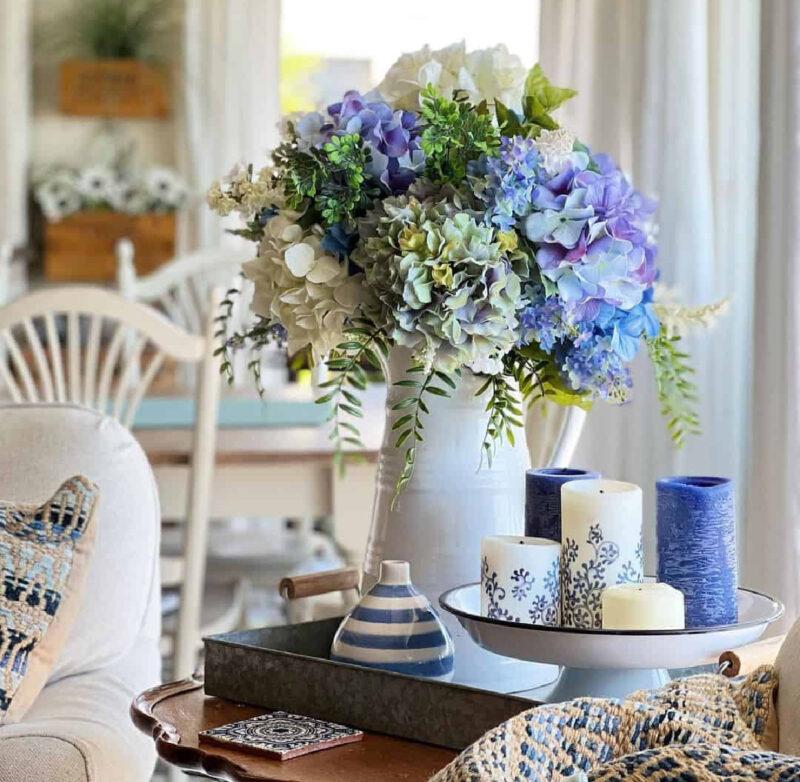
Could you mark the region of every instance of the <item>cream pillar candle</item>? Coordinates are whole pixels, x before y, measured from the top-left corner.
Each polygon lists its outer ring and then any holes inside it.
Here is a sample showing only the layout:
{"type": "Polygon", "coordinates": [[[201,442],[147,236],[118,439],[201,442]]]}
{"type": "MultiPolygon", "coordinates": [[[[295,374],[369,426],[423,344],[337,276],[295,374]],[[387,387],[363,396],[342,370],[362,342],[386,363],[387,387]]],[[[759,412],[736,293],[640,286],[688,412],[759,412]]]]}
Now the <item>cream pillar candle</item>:
{"type": "Polygon", "coordinates": [[[484,616],[516,622],[554,626],[560,625],[560,543],[548,539],[508,535],[496,535],[483,538],[481,544],[481,611],[484,616]]]}
{"type": "Polygon", "coordinates": [[[642,583],[638,584],[624,584],[610,587],[602,593],[602,629],[613,630],[676,630],[685,628],[684,599],[682,592],[665,583],[642,583]]]}
{"type": "Polygon", "coordinates": [[[602,593],[607,587],[630,582],[639,583],[642,579],[642,490],[634,484],[604,479],[590,479],[565,483],[561,490],[562,534],[562,622],[564,626],[591,629],[602,629],[602,593]]]}

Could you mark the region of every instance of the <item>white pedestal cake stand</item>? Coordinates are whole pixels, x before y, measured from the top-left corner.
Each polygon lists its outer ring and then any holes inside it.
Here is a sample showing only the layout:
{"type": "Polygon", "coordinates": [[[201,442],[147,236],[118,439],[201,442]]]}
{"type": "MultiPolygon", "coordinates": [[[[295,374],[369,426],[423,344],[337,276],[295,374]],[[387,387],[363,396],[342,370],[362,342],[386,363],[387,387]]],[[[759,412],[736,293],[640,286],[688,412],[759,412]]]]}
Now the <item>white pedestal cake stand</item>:
{"type": "Polygon", "coordinates": [[[578,697],[622,697],[638,689],[656,687],[670,680],[667,669],[692,667],[722,653],[756,641],[771,623],[783,614],[783,604],[767,596],[747,589],[738,589],[739,622],[731,625],[681,630],[632,631],[588,630],[517,623],[483,617],[480,612],[480,583],[474,583],[455,588],[442,594],[439,601],[442,608],[455,615],[474,641],[487,650],[511,658],[562,666],[562,671],[558,681],[548,698],[552,703],[578,697]]]}

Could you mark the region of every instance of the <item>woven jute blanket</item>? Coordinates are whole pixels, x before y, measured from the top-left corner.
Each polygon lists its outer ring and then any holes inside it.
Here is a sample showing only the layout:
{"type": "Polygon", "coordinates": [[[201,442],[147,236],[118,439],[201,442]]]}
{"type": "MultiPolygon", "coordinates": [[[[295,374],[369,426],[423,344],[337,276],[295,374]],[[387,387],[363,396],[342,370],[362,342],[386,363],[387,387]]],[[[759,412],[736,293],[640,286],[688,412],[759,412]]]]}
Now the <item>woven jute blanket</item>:
{"type": "Polygon", "coordinates": [[[598,782],[709,782],[719,780],[758,780],[765,782],[800,780],[800,759],[777,754],[777,726],[773,695],[778,680],[771,666],[762,666],[740,683],[715,675],[703,675],[677,680],[658,690],[638,692],[624,699],[580,699],[536,708],[520,714],[487,733],[433,778],[431,782],[467,782],[533,780],[547,782],[570,777],[598,782]]]}

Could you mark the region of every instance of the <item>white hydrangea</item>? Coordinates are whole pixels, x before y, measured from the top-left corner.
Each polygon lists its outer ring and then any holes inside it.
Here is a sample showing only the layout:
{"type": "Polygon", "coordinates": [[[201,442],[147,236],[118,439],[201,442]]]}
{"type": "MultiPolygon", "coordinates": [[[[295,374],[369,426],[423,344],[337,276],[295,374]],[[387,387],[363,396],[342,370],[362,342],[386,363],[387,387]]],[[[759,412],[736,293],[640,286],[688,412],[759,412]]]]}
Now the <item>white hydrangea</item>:
{"type": "Polygon", "coordinates": [[[345,322],[366,299],[362,273],[349,277],[346,263],[326,253],[321,246],[323,231],[319,225],[305,230],[296,222],[300,215],[285,208],[267,222],[257,258],[243,266],[245,274],[254,284],[253,309],[259,315],[281,324],[287,331],[287,341],[290,354],[310,345],[316,357],[320,358],[342,341],[345,322]]]}
{"type": "Polygon", "coordinates": [[[427,45],[419,51],[402,55],[391,67],[378,88],[379,94],[396,108],[414,111],[419,108],[421,91],[430,83],[442,95],[449,97],[454,89],[464,90],[472,102],[478,103],[484,100],[492,102],[496,99],[513,108],[519,108],[524,86],[526,71],[518,57],[509,53],[508,49],[503,44],[487,49],[467,52],[463,41],[433,52],[427,45]]]}
{"type": "Polygon", "coordinates": [[[543,129],[539,136],[533,141],[542,159],[542,165],[548,176],[554,176],[562,172],[572,158],[575,135],[563,127],[553,130],[543,129]]]}

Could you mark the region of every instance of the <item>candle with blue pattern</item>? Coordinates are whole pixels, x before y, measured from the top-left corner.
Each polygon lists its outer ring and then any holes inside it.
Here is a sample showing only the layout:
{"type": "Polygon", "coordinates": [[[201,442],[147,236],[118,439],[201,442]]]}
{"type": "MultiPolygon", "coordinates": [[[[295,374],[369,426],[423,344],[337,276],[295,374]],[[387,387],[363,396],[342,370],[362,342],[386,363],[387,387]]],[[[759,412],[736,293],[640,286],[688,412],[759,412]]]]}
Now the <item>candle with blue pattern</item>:
{"type": "Polygon", "coordinates": [[[575,480],[601,477],[599,472],[568,468],[539,468],[526,471],[525,528],[525,536],[544,538],[561,542],[561,488],[564,483],[575,480]]]}
{"type": "Polygon", "coordinates": [[[687,628],[732,624],[738,620],[736,543],[733,484],[730,479],[698,476],[678,476],[658,480],[657,485],[657,531],[658,579],[684,592],[687,628]]]}

